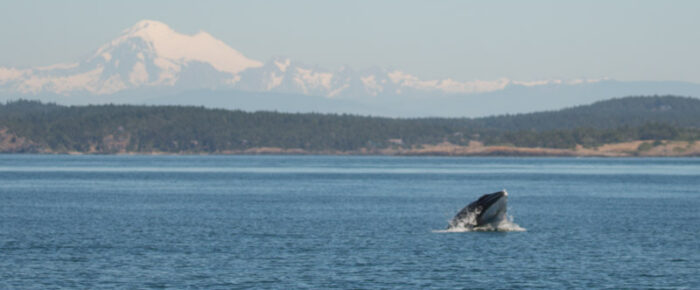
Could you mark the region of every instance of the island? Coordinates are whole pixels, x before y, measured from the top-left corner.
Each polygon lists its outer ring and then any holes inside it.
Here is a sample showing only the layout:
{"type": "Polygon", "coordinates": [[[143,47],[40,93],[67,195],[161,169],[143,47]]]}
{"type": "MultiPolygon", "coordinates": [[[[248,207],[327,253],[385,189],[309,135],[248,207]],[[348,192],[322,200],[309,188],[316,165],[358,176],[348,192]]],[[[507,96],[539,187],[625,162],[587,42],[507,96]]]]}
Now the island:
{"type": "Polygon", "coordinates": [[[26,100],[11,101],[0,105],[0,153],[79,154],[313,154],[346,155],[426,155],[449,156],[590,156],[613,157],[638,156],[700,156],[700,99],[675,96],[635,96],[608,100],[554,111],[472,118],[392,118],[343,114],[289,113],[262,111],[254,112],[187,106],[105,105],[69,106],[26,100]]]}

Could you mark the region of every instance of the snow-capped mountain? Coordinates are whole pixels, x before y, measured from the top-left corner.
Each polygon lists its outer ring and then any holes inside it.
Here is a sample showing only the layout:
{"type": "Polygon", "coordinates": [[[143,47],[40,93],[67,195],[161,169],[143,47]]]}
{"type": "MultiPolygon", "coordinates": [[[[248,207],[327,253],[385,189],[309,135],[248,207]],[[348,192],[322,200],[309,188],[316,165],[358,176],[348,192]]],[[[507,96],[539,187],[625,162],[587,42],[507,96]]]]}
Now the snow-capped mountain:
{"type": "Polygon", "coordinates": [[[47,92],[64,95],[71,95],[77,93],[88,93],[98,95],[110,94],[129,89],[158,86],[215,87],[224,84],[236,83],[238,73],[250,68],[261,67],[262,63],[248,58],[205,32],[201,32],[191,36],[178,33],[161,22],[145,20],[124,31],[120,36],[96,50],[92,56],[77,63],[65,64],[29,69],[0,68],[0,84],[3,90],[29,94],[36,94],[47,92]]]}
{"type": "Polygon", "coordinates": [[[0,99],[21,98],[40,99],[65,103],[123,102],[192,104],[209,105],[200,95],[217,95],[216,106],[229,108],[285,110],[291,105],[287,97],[314,104],[294,106],[294,111],[324,111],[360,113],[400,116],[435,115],[452,115],[461,116],[478,114],[487,108],[502,113],[513,113],[575,105],[606,98],[624,96],[630,94],[671,94],[700,95],[700,85],[685,83],[667,83],[659,84],[618,82],[602,79],[552,80],[525,82],[506,79],[465,81],[451,79],[425,80],[403,71],[378,67],[361,70],[344,67],[332,70],[300,63],[289,58],[277,57],[265,62],[249,58],[204,31],[189,36],[177,32],[159,21],[144,20],[125,30],[116,38],[95,50],[89,57],[78,62],[26,69],[0,67],[0,99]],[[221,94],[237,97],[222,100],[221,94]],[[200,96],[190,96],[195,90],[200,96]],[[284,102],[286,107],[274,106],[284,102]]]}
{"type": "Polygon", "coordinates": [[[266,63],[251,59],[206,32],[200,32],[194,35],[179,34],[160,21],[144,20],[127,29],[118,37],[99,48],[88,58],[79,62],[27,69],[0,68],[0,86],[3,91],[30,94],[52,93],[69,96],[75,94],[107,95],[126,90],[148,87],[171,87],[185,89],[230,89],[310,95],[329,97],[375,97],[381,95],[419,94],[426,93],[478,93],[500,90],[511,84],[531,86],[560,82],[548,81],[527,83],[507,80],[459,82],[451,79],[437,80],[423,80],[402,71],[377,68],[359,71],[344,67],[334,71],[305,65],[286,58],[275,58],[266,63]]]}

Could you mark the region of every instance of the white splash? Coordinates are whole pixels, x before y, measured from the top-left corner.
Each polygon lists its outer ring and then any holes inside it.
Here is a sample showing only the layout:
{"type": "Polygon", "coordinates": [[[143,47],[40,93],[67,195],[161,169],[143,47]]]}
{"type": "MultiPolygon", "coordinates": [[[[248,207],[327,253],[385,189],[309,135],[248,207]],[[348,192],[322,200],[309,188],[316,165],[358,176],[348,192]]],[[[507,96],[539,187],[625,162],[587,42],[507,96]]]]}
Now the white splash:
{"type": "Polygon", "coordinates": [[[475,222],[476,214],[471,214],[458,224],[454,225],[450,224],[450,226],[448,229],[440,230],[435,230],[432,232],[439,233],[450,233],[473,232],[523,232],[527,230],[514,222],[513,216],[508,215],[506,218],[497,223],[487,224],[482,226],[474,227],[475,222]],[[471,218],[474,222],[469,222],[471,218]]]}

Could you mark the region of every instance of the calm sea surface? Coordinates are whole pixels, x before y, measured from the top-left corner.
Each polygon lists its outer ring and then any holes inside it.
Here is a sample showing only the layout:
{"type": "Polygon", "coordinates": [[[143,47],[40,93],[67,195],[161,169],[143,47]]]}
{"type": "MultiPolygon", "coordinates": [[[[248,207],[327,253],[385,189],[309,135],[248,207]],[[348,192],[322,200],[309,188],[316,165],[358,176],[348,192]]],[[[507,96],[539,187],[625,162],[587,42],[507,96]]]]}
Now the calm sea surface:
{"type": "Polygon", "coordinates": [[[68,156],[0,155],[0,288],[204,287],[209,288],[259,287],[266,288],[464,288],[562,287],[700,288],[700,159],[460,158],[404,157],[239,156],[68,156]],[[441,232],[455,213],[482,194],[504,189],[509,191],[509,214],[525,232],[441,232]]]}

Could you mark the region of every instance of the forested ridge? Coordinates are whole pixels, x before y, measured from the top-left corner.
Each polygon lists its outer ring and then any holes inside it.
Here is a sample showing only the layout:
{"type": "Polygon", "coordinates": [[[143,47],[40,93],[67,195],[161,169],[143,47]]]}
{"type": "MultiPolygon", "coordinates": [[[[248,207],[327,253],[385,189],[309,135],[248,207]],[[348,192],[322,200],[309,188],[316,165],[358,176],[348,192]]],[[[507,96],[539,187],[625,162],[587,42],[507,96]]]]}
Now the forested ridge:
{"type": "Polygon", "coordinates": [[[66,106],[23,100],[0,104],[0,150],[6,152],[72,152],[111,153],[122,152],[213,153],[240,152],[252,148],[269,147],[303,150],[307,152],[351,152],[395,147],[410,148],[447,142],[457,145],[467,145],[471,141],[478,141],[486,145],[502,145],[522,147],[570,148],[578,146],[593,147],[604,144],[637,140],[679,140],[692,141],[700,139],[700,99],[671,96],[619,98],[556,111],[477,118],[414,118],[402,119],[339,114],[251,112],[179,106],[102,105],[78,106],[66,106]]]}

